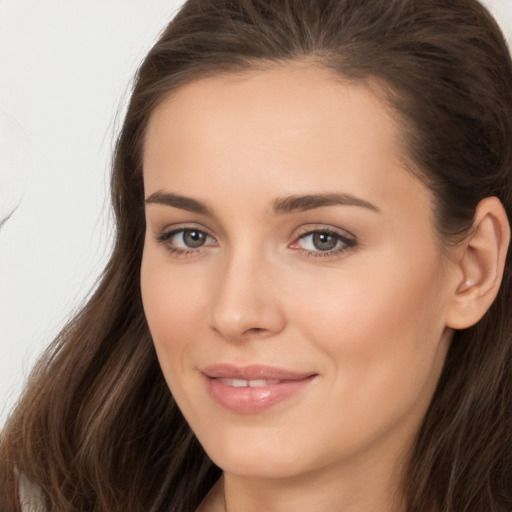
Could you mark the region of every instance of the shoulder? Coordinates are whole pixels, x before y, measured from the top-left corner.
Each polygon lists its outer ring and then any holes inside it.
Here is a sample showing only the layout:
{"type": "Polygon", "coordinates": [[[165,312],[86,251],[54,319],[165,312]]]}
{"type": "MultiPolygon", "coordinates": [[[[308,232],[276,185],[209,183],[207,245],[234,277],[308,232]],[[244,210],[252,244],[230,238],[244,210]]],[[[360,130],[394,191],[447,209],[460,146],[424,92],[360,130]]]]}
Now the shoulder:
{"type": "Polygon", "coordinates": [[[19,476],[19,493],[21,505],[21,512],[45,512],[44,501],[43,495],[41,489],[27,478],[22,472],[19,476]]]}

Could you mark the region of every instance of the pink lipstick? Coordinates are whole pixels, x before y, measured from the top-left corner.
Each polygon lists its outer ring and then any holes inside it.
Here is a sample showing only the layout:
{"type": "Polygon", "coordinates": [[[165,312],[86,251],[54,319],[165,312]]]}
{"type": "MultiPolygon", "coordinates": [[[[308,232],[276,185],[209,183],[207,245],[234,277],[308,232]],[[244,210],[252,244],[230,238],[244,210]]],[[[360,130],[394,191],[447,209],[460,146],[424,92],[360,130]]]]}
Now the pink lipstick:
{"type": "Polygon", "coordinates": [[[270,366],[254,365],[241,367],[224,363],[206,367],[202,369],[202,373],[205,377],[210,395],[222,407],[232,412],[249,414],[259,412],[298,393],[313,380],[317,374],[297,372],[270,366]]]}

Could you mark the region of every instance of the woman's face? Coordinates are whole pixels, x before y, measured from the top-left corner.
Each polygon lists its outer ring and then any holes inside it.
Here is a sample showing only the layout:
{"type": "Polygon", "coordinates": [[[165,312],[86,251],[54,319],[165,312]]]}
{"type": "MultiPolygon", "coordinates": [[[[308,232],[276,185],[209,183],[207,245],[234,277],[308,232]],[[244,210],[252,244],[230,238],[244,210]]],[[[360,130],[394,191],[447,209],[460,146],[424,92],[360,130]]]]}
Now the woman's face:
{"type": "Polygon", "coordinates": [[[406,169],[400,148],[398,126],[386,106],[364,86],[344,84],[320,68],[292,65],[204,79],[185,86],[164,101],[152,115],[145,140],[144,165],[147,229],[141,273],[143,304],[163,373],[181,410],[210,457],[229,474],[262,477],[290,477],[312,472],[394,465],[415,436],[438,381],[451,335],[444,321],[455,279],[434,232],[430,195],[425,186],[406,169]]]}

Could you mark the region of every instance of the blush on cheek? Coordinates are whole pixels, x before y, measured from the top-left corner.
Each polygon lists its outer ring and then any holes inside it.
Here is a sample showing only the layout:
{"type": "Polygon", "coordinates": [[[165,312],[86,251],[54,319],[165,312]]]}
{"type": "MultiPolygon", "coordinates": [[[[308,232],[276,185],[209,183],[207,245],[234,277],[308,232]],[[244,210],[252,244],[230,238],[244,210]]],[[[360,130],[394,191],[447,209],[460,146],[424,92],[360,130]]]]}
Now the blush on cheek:
{"type": "Polygon", "coordinates": [[[303,318],[316,318],[315,322],[307,323],[315,329],[314,338],[323,340],[323,344],[330,345],[330,349],[339,352],[345,352],[348,359],[356,357],[362,362],[381,361],[401,350],[404,354],[416,349],[425,341],[431,341],[429,331],[436,330],[435,324],[438,317],[439,301],[433,290],[431,274],[427,262],[419,268],[404,268],[394,273],[382,274],[374,271],[374,277],[368,272],[365,279],[355,278],[343,281],[343,285],[333,286],[324,294],[326,300],[309,301],[309,306],[314,305],[301,313],[303,318]]]}
{"type": "Polygon", "coordinates": [[[175,326],[180,304],[175,294],[170,292],[169,283],[163,278],[159,278],[158,272],[152,270],[148,270],[143,267],[143,271],[141,274],[141,293],[144,310],[149,327],[154,341],[158,344],[161,340],[165,340],[169,331],[173,329],[169,326],[175,326]]]}
{"type": "Polygon", "coordinates": [[[178,363],[184,359],[194,344],[189,342],[205,324],[205,301],[206,295],[203,290],[198,289],[201,280],[187,277],[186,273],[170,269],[169,264],[159,265],[148,260],[147,265],[142,267],[141,278],[141,290],[144,309],[148,324],[164,373],[166,365],[178,363]],[[173,354],[178,354],[178,358],[173,354]]]}

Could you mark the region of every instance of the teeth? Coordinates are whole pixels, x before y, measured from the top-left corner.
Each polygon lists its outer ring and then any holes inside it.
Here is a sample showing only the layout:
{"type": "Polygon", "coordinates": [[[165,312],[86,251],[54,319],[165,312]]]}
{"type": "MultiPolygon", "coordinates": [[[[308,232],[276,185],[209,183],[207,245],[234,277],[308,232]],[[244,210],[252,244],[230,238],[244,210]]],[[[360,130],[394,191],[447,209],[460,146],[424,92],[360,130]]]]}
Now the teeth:
{"type": "Polygon", "coordinates": [[[249,387],[263,387],[267,385],[268,385],[268,381],[263,379],[259,379],[261,380],[253,380],[249,381],[249,387]]]}
{"type": "Polygon", "coordinates": [[[281,381],[273,379],[259,379],[251,380],[237,379],[219,378],[218,380],[224,384],[233,387],[237,388],[246,387],[263,387],[277,384],[281,381]]]}

